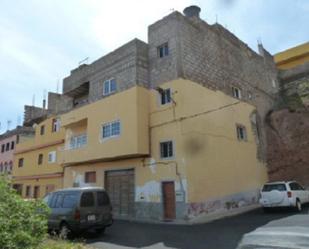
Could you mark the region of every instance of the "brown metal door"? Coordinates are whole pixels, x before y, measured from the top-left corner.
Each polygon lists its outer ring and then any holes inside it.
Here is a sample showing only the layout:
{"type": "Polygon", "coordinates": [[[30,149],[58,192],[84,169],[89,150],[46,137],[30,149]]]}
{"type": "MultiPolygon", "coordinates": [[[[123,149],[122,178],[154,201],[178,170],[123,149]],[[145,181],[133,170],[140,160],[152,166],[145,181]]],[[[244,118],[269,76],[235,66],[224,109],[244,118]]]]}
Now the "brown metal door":
{"type": "Polygon", "coordinates": [[[105,188],[109,195],[112,204],[113,210],[113,214],[117,217],[121,217],[128,218],[134,216],[134,193],[135,189],[134,184],[134,170],[121,170],[117,171],[107,171],[105,177],[105,188]]]}
{"type": "Polygon", "coordinates": [[[175,219],[175,191],[174,182],[163,182],[162,185],[163,196],[164,214],[164,219],[170,220],[171,219],[175,219]]]}

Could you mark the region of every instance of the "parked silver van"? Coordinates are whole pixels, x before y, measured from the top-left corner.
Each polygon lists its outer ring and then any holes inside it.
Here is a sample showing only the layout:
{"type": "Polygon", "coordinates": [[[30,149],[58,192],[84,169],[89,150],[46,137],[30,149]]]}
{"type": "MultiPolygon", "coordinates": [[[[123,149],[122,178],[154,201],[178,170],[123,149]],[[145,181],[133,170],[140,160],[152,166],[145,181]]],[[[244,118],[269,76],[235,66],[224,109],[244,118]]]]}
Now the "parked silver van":
{"type": "Polygon", "coordinates": [[[48,229],[50,230],[59,231],[60,237],[66,238],[69,234],[82,232],[86,230],[93,229],[97,232],[100,233],[104,232],[106,227],[111,226],[113,222],[112,213],[112,209],[109,197],[107,193],[103,188],[95,187],[84,187],[80,188],[71,188],[59,190],[52,192],[45,196],[44,200],[51,209],[51,213],[48,220],[48,229]]]}

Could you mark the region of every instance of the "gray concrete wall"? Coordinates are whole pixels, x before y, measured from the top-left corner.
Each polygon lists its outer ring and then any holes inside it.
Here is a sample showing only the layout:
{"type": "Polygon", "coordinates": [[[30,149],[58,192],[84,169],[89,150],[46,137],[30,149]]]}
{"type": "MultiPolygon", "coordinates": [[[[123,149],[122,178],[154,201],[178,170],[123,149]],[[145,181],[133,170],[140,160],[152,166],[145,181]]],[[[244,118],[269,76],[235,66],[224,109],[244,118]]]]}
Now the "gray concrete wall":
{"type": "Polygon", "coordinates": [[[73,101],[72,97],[66,95],[50,92],[48,94],[48,112],[51,114],[56,114],[60,113],[65,112],[72,109],[73,107],[73,101]]]}
{"type": "Polygon", "coordinates": [[[63,94],[66,94],[75,89],[84,83],[89,81],[89,103],[103,98],[103,85],[104,81],[115,77],[117,84],[117,92],[125,90],[133,86],[138,85],[148,87],[148,45],[138,39],[134,39],[128,43],[88,65],[83,65],[76,69],[71,71],[71,75],[63,80],[63,94]]]}

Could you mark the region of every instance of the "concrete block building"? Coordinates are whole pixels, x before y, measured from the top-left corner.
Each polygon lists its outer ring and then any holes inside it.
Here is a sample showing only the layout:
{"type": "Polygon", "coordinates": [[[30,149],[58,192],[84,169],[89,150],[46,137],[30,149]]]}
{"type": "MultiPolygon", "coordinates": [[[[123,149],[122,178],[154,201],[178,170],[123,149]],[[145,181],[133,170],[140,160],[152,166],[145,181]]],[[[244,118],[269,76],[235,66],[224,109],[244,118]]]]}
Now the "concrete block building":
{"type": "Polygon", "coordinates": [[[48,115],[57,114],[61,121],[64,140],[59,149],[58,163],[63,167],[63,187],[86,186],[103,186],[109,192],[115,217],[127,219],[170,220],[189,221],[198,219],[209,214],[226,212],[255,204],[258,198],[258,189],[267,179],[267,170],[265,161],[266,149],[265,116],[272,108],[277,98],[278,89],[277,72],[272,56],[259,44],[259,55],[218,23],[209,25],[199,17],[200,8],[196,6],[190,6],[184,10],[184,15],[176,11],[156,22],[148,27],[148,43],[135,39],[90,64],[84,64],[71,71],[70,75],[63,80],[63,94],[49,94],[48,107],[48,115]]]}

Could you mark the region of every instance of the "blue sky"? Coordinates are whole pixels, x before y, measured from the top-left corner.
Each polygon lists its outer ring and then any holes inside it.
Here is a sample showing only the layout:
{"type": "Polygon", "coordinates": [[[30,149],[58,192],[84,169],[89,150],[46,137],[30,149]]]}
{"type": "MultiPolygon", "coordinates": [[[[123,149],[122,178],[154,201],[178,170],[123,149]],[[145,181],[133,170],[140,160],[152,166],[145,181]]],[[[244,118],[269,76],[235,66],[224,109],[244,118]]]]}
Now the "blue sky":
{"type": "Polygon", "coordinates": [[[44,92],[57,91],[57,81],[61,93],[62,79],[68,75],[72,69],[76,68],[81,60],[88,57],[91,62],[136,37],[147,42],[147,26],[175,10],[182,11],[186,7],[192,4],[198,5],[202,8],[201,17],[210,24],[214,23],[217,17],[218,22],[225,26],[253,49],[256,50],[257,39],[261,40],[265,48],[272,53],[275,53],[305,42],[309,40],[309,1],[305,0],[203,0],[158,0],[152,1],[130,0],[28,0],[0,0],[0,84],[1,88],[0,107],[0,120],[1,124],[0,133],[4,132],[7,128],[7,121],[10,120],[10,129],[14,128],[18,122],[22,121],[24,104],[31,105],[35,94],[35,104],[41,107],[44,92]]]}

